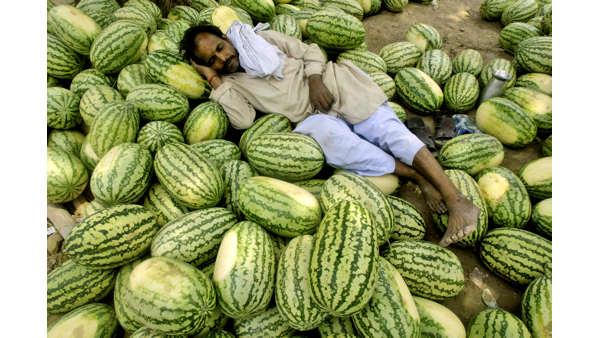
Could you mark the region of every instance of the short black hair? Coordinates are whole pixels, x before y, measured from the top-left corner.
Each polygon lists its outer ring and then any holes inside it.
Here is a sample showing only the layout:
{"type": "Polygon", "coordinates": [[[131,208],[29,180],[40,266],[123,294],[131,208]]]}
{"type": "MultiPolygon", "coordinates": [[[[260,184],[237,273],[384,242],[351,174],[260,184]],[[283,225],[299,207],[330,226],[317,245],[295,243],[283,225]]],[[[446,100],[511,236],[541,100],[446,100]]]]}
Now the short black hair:
{"type": "Polygon", "coordinates": [[[182,53],[185,60],[191,59],[198,64],[204,64],[204,62],[197,57],[194,52],[196,46],[195,41],[195,37],[200,33],[209,33],[219,37],[225,37],[221,30],[217,27],[213,25],[197,25],[193,26],[186,30],[180,43],[180,50],[182,53]]]}

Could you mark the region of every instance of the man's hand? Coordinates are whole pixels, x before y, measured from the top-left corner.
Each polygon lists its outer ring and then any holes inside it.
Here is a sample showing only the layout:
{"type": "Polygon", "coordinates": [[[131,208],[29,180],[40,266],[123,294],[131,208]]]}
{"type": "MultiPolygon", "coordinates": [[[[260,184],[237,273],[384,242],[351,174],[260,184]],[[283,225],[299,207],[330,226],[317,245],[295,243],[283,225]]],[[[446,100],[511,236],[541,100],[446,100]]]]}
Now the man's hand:
{"type": "Polygon", "coordinates": [[[321,112],[325,113],[329,111],[334,101],[334,98],[331,93],[326,87],[322,80],[322,76],[318,74],[314,74],[309,77],[309,95],[310,101],[312,106],[321,112]]]}
{"type": "Polygon", "coordinates": [[[207,80],[212,87],[216,89],[222,82],[217,72],[211,68],[206,66],[200,65],[196,63],[191,59],[190,60],[191,65],[196,69],[196,71],[199,73],[207,80]]]}

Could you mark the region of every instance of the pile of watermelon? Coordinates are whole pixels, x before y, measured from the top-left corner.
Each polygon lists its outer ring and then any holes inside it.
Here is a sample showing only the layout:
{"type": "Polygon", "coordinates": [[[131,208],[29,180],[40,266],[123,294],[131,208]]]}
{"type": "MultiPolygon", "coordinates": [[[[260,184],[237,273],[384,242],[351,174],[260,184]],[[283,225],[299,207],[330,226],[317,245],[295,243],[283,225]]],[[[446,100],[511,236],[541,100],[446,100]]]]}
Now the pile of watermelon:
{"type": "MultiPolygon", "coordinates": [[[[130,0],[121,5],[114,0],[81,0],[74,6],[48,3],[47,201],[72,209],[76,200],[79,220],[61,246],[69,259],[47,276],[47,313],[62,315],[48,329],[48,337],[70,337],[77,333],[92,337],[110,337],[122,329],[132,337],[289,337],[293,336],[352,337],[549,337],[551,333],[552,194],[551,29],[551,3],[540,0],[484,0],[481,9],[483,19],[503,21],[499,42],[515,59],[495,59],[484,65],[480,52],[466,48],[452,59],[443,49],[442,37],[433,26],[419,23],[408,28],[404,41],[393,42],[375,53],[367,49],[362,20],[383,10],[401,12],[408,0],[190,0],[188,6],[175,6],[165,17],[151,0],[130,0]],[[370,75],[387,95],[391,105],[403,121],[409,113],[473,112],[482,133],[463,135],[446,142],[437,157],[450,179],[481,211],[476,230],[456,245],[476,249],[483,263],[494,273],[525,290],[520,315],[492,307],[473,317],[466,330],[457,315],[438,302],[456,297],[464,289],[466,273],[454,252],[425,240],[425,220],[415,206],[397,196],[398,181],[394,176],[366,177],[328,167],[320,146],[312,138],[291,132],[294,124],[280,114],[264,114],[241,134],[232,131],[223,107],[207,99],[212,88],[179,54],[178,42],[188,27],[206,22],[225,30],[235,19],[250,24],[268,21],[275,30],[319,45],[330,61],[349,60],[370,75]],[[502,166],[505,147],[521,148],[544,136],[542,157],[525,164],[517,174],[502,166]],[[511,74],[503,95],[478,104],[479,91],[499,68],[511,74]]],[[[440,232],[447,228],[448,214],[432,217],[440,232]]]]}

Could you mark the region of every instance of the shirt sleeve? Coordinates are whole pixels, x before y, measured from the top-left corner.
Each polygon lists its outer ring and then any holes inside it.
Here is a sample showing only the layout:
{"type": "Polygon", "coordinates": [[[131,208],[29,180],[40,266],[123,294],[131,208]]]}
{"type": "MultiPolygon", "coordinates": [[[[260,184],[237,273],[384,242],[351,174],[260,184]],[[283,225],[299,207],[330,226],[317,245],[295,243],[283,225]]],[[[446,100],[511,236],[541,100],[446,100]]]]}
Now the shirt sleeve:
{"type": "Polygon", "coordinates": [[[322,74],[326,62],[326,58],[322,51],[317,44],[313,43],[309,45],[306,44],[297,38],[291,37],[276,31],[268,30],[266,31],[261,31],[260,34],[264,39],[278,47],[281,51],[290,57],[303,60],[304,64],[304,72],[307,77],[316,74],[322,74]]]}
{"type": "Polygon", "coordinates": [[[237,130],[250,128],[256,116],[256,112],[253,106],[237,91],[231,86],[231,83],[224,82],[217,88],[212,90],[209,99],[215,101],[221,105],[224,109],[232,127],[237,130]]]}

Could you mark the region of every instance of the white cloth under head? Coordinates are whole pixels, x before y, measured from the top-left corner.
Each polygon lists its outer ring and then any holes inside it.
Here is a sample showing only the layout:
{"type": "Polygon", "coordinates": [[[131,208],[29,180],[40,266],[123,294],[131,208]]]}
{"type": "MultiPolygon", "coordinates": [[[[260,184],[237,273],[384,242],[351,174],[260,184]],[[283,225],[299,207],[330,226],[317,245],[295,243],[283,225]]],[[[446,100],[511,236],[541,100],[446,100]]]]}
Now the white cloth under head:
{"type": "Polygon", "coordinates": [[[272,76],[277,79],[283,79],[283,69],[285,54],[275,46],[271,44],[255,32],[270,28],[268,23],[260,23],[254,28],[247,24],[242,23],[236,20],[229,28],[226,35],[237,51],[238,53],[240,65],[250,77],[265,77],[272,76]]]}

